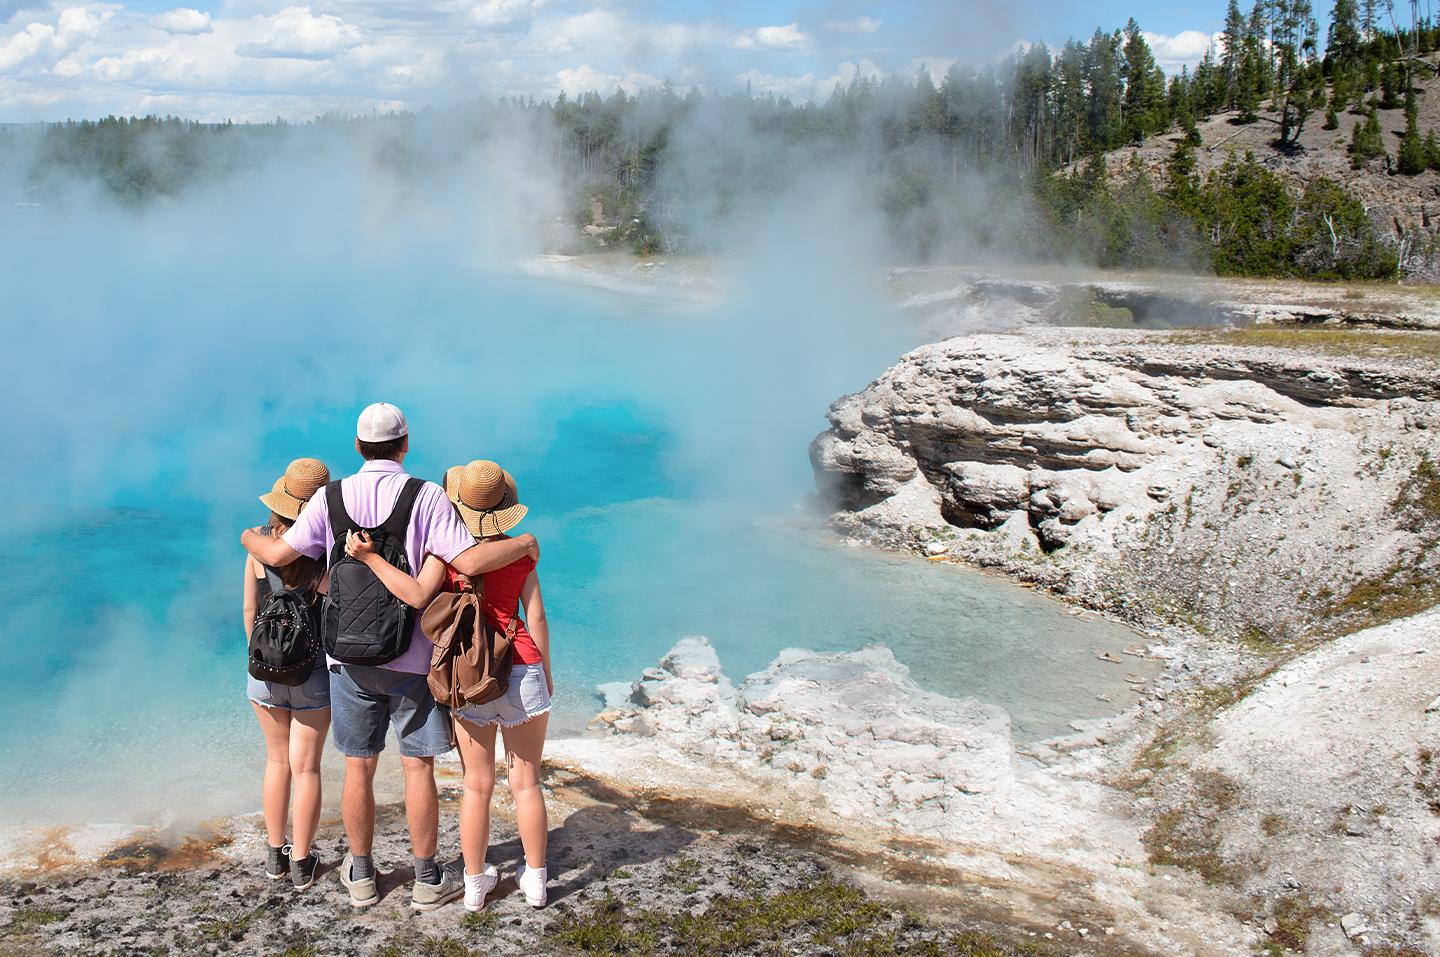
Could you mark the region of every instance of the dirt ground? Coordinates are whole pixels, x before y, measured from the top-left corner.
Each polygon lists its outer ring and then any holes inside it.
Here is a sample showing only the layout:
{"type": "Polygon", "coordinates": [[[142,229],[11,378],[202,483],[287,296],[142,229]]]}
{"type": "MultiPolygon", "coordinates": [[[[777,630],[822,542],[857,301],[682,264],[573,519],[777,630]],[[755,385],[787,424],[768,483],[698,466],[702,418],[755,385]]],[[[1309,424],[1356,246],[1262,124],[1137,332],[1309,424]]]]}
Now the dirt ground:
{"type": "MultiPolygon", "coordinates": [[[[545,910],[529,909],[512,880],[521,852],[511,810],[498,792],[489,860],[500,867],[503,879],[483,911],[469,916],[460,902],[422,914],[409,908],[410,859],[402,803],[380,807],[375,849],[381,901],[370,909],[352,909],[335,873],[345,850],[343,828],[335,815],[323,822],[316,844],[322,860],[320,880],[305,893],[263,877],[263,832],[254,818],[217,822],[213,833],[165,842],[136,835],[88,866],[66,865],[0,881],[0,953],[8,957],[61,954],[143,955],[213,953],[269,955],[434,953],[448,955],[647,951],[632,939],[615,950],[600,933],[620,915],[648,914],[654,926],[676,928],[727,903],[764,914],[762,901],[827,900],[839,893],[843,911],[866,913],[869,922],[849,931],[851,949],[879,953],[863,942],[936,953],[1032,953],[1043,941],[1045,952],[1144,953],[1146,949],[1105,930],[1107,916],[1087,895],[1079,874],[1051,874],[1027,889],[970,882],[957,870],[936,862],[944,850],[928,844],[797,825],[700,798],[628,791],[557,767],[548,774],[550,899],[545,910]],[[1071,883],[1064,925],[1018,920],[1008,896],[1066,884],[1071,883]]],[[[826,937],[821,917],[780,928],[759,952],[833,953],[838,940],[826,937]]],[[[442,789],[441,851],[457,848],[458,791],[453,785],[442,789]]],[[[673,952],[681,943],[660,941],[655,952],[673,952]]]]}

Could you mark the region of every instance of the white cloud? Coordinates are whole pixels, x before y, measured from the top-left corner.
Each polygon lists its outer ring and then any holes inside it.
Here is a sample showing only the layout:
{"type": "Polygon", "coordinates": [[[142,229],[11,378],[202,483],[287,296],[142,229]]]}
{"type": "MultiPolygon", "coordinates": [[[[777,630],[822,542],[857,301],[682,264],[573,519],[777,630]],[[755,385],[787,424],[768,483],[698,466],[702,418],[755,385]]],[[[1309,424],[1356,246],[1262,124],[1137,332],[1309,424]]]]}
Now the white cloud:
{"type": "Polygon", "coordinates": [[[1157,64],[1168,77],[1178,74],[1184,65],[1193,70],[1203,57],[1207,49],[1214,47],[1218,53],[1220,46],[1218,34],[1211,34],[1196,30],[1186,30],[1173,37],[1162,34],[1142,32],[1142,36],[1150,47],[1157,64]]]}
{"type": "Polygon", "coordinates": [[[506,26],[531,17],[537,5],[533,0],[482,0],[470,10],[469,18],[479,26],[483,28],[506,26]]]}
{"type": "Polygon", "coordinates": [[[884,21],[862,16],[856,21],[839,21],[826,23],[826,28],[834,32],[849,34],[873,34],[880,29],[884,21]]]}
{"type": "Polygon", "coordinates": [[[727,45],[733,48],[750,50],[803,48],[809,44],[810,36],[798,29],[798,22],[783,26],[770,26],[747,29],[733,36],[727,41],[727,45]]]}
{"type": "Polygon", "coordinates": [[[555,78],[559,89],[564,91],[568,97],[574,98],[584,93],[593,91],[607,97],[618,87],[624,87],[629,95],[633,95],[642,90],[661,85],[663,81],[645,73],[629,71],[623,74],[606,74],[586,64],[574,69],[564,69],[557,72],[555,78]]]}
{"type": "Polygon", "coordinates": [[[96,36],[102,25],[113,16],[110,10],[96,15],[76,6],[62,10],[55,25],[32,21],[21,31],[0,42],[0,73],[34,65],[49,66],[65,56],[83,42],[96,36]]]}
{"type": "Polygon", "coordinates": [[[949,58],[933,56],[922,56],[912,60],[906,68],[895,71],[900,77],[913,84],[923,66],[930,75],[933,83],[938,86],[946,74],[957,61],[953,58],[949,58]]]}
{"type": "Polygon", "coordinates": [[[833,83],[823,88],[818,85],[813,73],[807,73],[799,77],[791,77],[765,73],[756,68],[734,77],[738,86],[747,86],[754,95],[772,94],[778,97],[789,97],[795,101],[803,101],[813,96],[821,102],[827,97],[833,87],[833,83]]]}
{"type": "Polygon", "coordinates": [[[173,34],[192,35],[214,31],[210,14],[193,9],[181,7],[167,11],[150,18],[149,22],[152,27],[173,34]]]}
{"type": "Polygon", "coordinates": [[[311,60],[325,60],[360,44],[364,40],[359,29],[330,14],[313,15],[308,7],[289,7],[273,17],[255,16],[253,20],[266,24],[268,29],[262,38],[240,44],[235,51],[240,56],[258,58],[287,58],[311,60]]]}

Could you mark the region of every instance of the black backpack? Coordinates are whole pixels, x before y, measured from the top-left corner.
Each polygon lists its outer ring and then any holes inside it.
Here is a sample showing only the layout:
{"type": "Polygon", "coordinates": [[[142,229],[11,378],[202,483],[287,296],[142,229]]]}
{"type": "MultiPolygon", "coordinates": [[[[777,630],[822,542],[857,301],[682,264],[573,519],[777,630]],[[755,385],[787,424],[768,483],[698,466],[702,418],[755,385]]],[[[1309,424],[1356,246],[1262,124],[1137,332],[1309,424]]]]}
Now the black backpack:
{"type": "Polygon", "coordinates": [[[300,686],[310,677],[319,648],[318,640],[319,624],[312,594],[286,587],[274,568],[264,566],[271,593],[260,601],[248,643],[249,673],[254,678],[290,686],[300,686]]]}
{"type": "Polygon", "coordinates": [[[329,559],[329,588],[323,604],[322,629],[324,649],[330,656],[345,663],[370,666],[388,663],[406,652],[411,641],[416,611],[393,595],[366,564],[345,554],[346,533],[351,530],[368,532],[377,553],[405,574],[412,574],[405,551],[406,534],[413,506],[424,481],[409,477],[388,519],[376,528],[361,529],[346,512],[339,480],[326,485],[326,501],[334,543],[329,559]]]}

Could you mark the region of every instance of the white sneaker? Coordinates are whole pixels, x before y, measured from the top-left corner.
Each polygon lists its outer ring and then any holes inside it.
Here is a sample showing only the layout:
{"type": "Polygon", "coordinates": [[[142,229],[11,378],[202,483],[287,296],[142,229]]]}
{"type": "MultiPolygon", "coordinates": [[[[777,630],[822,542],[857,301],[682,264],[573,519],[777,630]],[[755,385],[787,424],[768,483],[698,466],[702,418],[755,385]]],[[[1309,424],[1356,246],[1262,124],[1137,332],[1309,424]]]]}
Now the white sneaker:
{"type": "Polygon", "coordinates": [[[547,892],[548,868],[529,868],[523,860],[519,865],[516,874],[516,883],[524,893],[528,904],[533,908],[542,908],[547,902],[547,892]]]}
{"type": "Polygon", "coordinates": [[[479,875],[464,874],[464,907],[470,911],[477,911],[482,908],[490,891],[494,889],[498,881],[498,871],[494,865],[487,864],[479,875]]]}

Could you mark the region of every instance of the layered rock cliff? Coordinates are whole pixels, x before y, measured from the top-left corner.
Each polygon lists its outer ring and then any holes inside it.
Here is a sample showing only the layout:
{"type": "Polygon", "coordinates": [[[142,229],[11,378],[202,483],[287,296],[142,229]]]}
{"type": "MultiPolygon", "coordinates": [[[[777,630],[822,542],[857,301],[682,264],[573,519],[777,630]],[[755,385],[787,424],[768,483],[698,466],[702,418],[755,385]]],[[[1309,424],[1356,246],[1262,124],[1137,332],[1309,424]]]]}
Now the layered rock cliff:
{"type": "Polygon", "coordinates": [[[1440,384],[1432,364],[1226,345],[1222,333],[1207,337],[1100,330],[1041,330],[1019,335],[984,335],[953,339],[914,350],[862,391],[836,401],[810,451],[821,497],[834,508],[833,525],[851,538],[907,546],[1008,571],[1144,625],[1179,621],[1273,640],[1295,636],[1311,618],[1352,617],[1363,623],[1428,604],[1440,530],[1440,471],[1432,451],[1440,421],[1440,384]]]}

